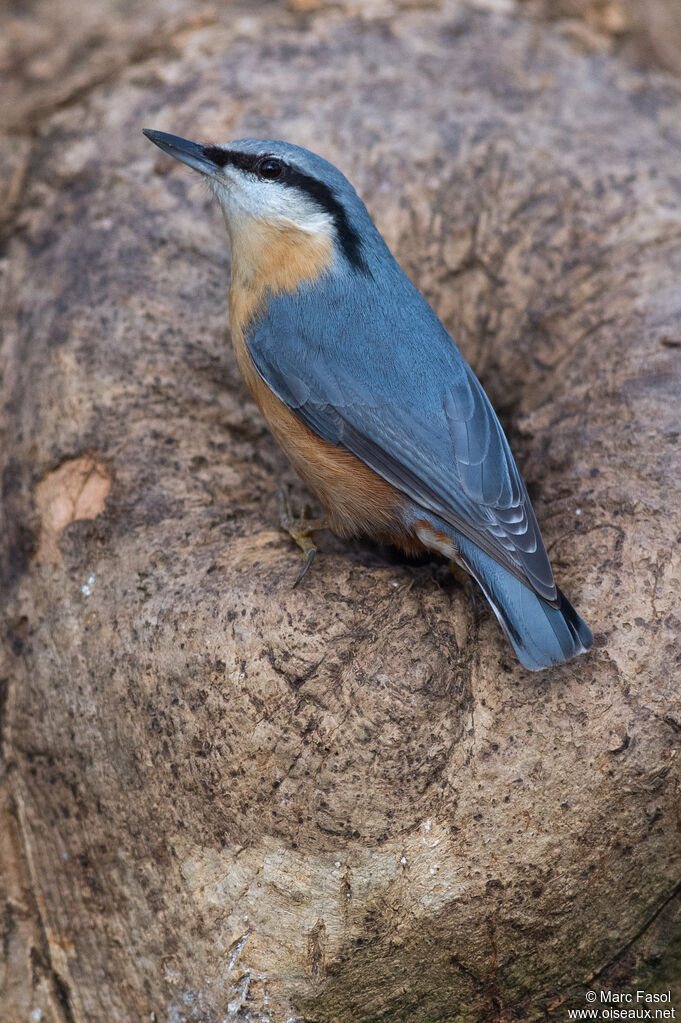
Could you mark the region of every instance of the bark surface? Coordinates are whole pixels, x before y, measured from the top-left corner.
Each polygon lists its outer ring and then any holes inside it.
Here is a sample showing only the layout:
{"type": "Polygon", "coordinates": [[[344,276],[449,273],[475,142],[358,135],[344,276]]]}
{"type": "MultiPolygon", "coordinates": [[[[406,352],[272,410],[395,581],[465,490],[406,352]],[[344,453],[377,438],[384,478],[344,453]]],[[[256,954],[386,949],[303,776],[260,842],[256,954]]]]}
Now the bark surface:
{"type": "Polygon", "coordinates": [[[676,0],[520,0],[526,11],[538,18],[558,22],[560,31],[586,52],[615,51],[638,65],[662,68],[677,74],[681,73],[681,7],[676,0]]]}
{"type": "Polygon", "coordinates": [[[159,4],[28,5],[10,23],[12,89],[4,89],[2,312],[3,580],[8,597],[1,714],[5,772],[1,775],[3,947],[0,988],[6,1019],[65,1023],[220,1021],[358,1023],[561,1019],[587,986],[652,983],[680,990],[681,905],[680,677],[681,90],[672,77],[636,71],[615,57],[588,54],[557,28],[448,1],[429,9],[403,5],[258,4],[215,11],[159,4]],[[218,210],[191,173],[157,152],[141,135],[143,125],[210,142],[250,136],[287,138],[326,154],[355,182],[396,255],[451,330],[500,412],[530,491],[559,582],[597,634],[594,651],[576,663],[537,676],[521,670],[480,596],[473,602],[440,562],[405,564],[384,550],[323,535],[313,571],[292,591],[300,556],[277,526],[276,490],[284,483],[306,499],[237,375],[227,324],[228,244],[218,210]],[[41,38],[57,27],[58,41],[44,57],[41,38]]]}

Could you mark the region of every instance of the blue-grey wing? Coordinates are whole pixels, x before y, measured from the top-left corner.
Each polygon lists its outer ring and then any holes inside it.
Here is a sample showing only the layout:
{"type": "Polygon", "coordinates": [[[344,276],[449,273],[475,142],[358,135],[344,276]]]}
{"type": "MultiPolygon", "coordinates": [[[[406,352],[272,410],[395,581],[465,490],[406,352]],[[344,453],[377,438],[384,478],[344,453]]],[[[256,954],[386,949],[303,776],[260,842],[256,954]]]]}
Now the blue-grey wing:
{"type": "Polygon", "coordinates": [[[246,341],[255,366],[269,387],[304,423],[327,442],[345,448],[424,509],[438,515],[548,601],[557,601],[556,587],[532,506],[496,414],[475,375],[427,304],[414,292],[412,306],[395,317],[394,308],[371,309],[349,319],[341,305],[326,295],[324,320],[311,314],[319,306],[284,296],[272,302],[266,316],[251,329],[246,341]]]}

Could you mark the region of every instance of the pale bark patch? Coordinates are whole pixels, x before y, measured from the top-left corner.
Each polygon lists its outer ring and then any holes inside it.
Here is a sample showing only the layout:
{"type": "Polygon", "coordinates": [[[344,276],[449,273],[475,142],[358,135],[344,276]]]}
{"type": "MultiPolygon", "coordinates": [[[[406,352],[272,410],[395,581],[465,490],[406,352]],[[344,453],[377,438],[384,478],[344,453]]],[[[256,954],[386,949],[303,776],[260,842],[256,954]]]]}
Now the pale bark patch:
{"type": "Polygon", "coordinates": [[[103,511],[111,485],[111,479],[103,463],[90,453],[65,462],[42,479],[35,488],[35,506],[40,519],[40,535],[35,559],[37,563],[57,565],[62,559],[58,541],[66,526],[75,521],[94,518],[103,511]]]}

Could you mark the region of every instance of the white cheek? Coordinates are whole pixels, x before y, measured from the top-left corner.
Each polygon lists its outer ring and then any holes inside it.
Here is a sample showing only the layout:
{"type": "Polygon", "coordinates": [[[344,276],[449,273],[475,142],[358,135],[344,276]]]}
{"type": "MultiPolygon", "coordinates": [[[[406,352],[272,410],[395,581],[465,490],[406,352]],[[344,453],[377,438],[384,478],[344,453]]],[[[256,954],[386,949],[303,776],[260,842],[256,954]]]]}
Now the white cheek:
{"type": "Polygon", "coordinates": [[[230,168],[210,179],[212,188],[223,208],[228,220],[236,221],[248,218],[292,224],[302,230],[315,233],[328,229],[331,225],[330,217],[313,202],[294,188],[268,181],[263,181],[252,175],[230,168]]]}

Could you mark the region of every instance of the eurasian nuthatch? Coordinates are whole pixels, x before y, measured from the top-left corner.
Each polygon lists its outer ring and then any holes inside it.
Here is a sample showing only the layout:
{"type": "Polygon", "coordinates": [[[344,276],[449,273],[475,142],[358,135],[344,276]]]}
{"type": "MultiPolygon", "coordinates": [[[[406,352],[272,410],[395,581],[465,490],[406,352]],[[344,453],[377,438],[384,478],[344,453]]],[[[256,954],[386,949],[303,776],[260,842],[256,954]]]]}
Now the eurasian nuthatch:
{"type": "MultiPolygon", "coordinates": [[[[315,154],[282,141],[241,140],[225,145],[200,145],[159,131],[144,131],[148,138],[164,151],[205,175],[223,210],[231,240],[230,326],[238,365],[271,430],[297,471],[325,506],[330,527],[343,538],[363,534],[411,552],[434,550],[462,566],[477,580],[524,666],[537,671],[587,651],[592,644],[592,633],[556,585],[532,507],[500,423],[482,387],[437,316],[395,261],[355,190],[337,168],[315,154]]],[[[314,550],[309,522],[291,530],[310,560],[314,550]]]]}

